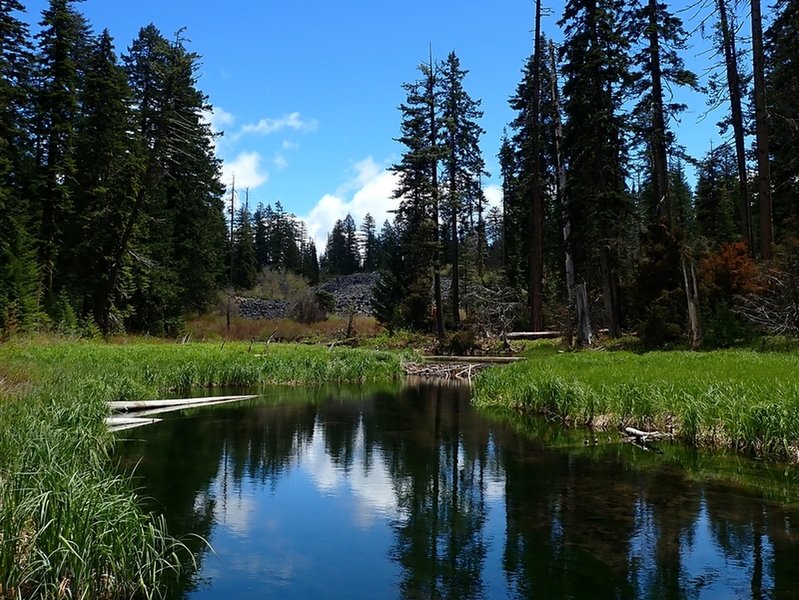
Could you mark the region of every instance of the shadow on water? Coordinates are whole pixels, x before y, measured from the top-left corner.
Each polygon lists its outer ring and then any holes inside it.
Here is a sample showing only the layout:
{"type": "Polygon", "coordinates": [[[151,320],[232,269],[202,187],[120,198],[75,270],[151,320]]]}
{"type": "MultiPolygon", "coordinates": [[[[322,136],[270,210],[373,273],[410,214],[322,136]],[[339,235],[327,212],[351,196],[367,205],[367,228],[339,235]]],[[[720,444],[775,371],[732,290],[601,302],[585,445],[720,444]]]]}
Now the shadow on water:
{"type": "Polygon", "coordinates": [[[127,433],[128,440],[118,444],[118,457],[126,470],[135,465],[143,493],[151,497],[152,509],[165,512],[172,533],[194,532],[209,540],[215,552],[194,540],[199,569],[185,576],[171,593],[174,598],[357,597],[448,598],[799,598],[799,569],[793,568],[799,546],[797,469],[769,466],[734,457],[693,452],[676,446],[662,445],[663,454],[648,453],[605,436],[585,446],[584,435],[535,419],[506,422],[470,408],[467,387],[417,384],[404,387],[266,388],[257,400],[173,414],[157,425],[127,433]]]}

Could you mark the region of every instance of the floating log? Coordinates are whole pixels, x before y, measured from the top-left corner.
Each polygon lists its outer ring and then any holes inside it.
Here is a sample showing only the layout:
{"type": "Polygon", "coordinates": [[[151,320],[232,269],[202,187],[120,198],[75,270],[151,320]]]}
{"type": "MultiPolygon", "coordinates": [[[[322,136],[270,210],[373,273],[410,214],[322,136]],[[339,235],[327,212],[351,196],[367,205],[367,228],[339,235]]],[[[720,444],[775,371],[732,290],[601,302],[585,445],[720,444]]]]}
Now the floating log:
{"type": "Polygon", "coordinates": [[[509,332],[504,335],[509,340],[527,340],[550,339],[562,337],[562,332],[558,331],[539,331],[535,332],[509,332]]]}
{"type": "Polygon", "coordinates": [[[151,424],[161,421],[161,419],[151,418],[129,417],[112,416],[105,419],[105,422],[111,432],[115,432],[151,424]]]}
{"type": "Polygon", "coordinates": [[[139,411],[177,407],[183,408],[196,405],[205,405],[215,403],[248,399],[255,398],[255,395],[241,395],[237,396],[220,396],[178,399],[149,400],[145,401],[111,401],[108,404],[112,411],[119,412],[139,411]]]}

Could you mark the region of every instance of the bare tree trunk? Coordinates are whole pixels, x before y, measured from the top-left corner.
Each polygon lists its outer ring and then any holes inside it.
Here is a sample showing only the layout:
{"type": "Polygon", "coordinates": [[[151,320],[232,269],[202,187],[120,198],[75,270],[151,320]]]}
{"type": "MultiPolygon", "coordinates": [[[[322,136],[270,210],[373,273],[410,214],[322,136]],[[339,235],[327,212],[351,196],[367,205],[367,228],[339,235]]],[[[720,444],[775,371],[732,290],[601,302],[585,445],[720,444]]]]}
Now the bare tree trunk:
{"type": "Polygon", "coordinates": [[[616,281],[616,276],[612,264],[610,249],[606,243],[603,243],[600,252],[600,257],[603,285],[603,296],[608,322],[608,327],[610,336],[615,338],[620,336],[621,332],[618,305],[618,285],[616,281]]]}
{"type": "Polygon", "coordinates": [[[741,219],[741,233],[743,240],[748,244],[749,252],[753,252],[753,241],[750,210],[749,205],[742,106],[741,95],[741,79],[738,71],[737,56],[734,33],[731,28],[728,17],[726,0],[717,0],[726,70],[727,80],[730,98],[731,116],[735,145],[739,184],[739,204],[741,219]]]}
{"type": "Polygon", "coordinates": [[[652,180],[657,219],[666,223],[667,227],[671,228],[674,210],[668,183],[668,166],[666,140],[666,128],[663,103],[662,74],[660,59],[660,46],[659,25],[657,19],[658,0],[648,0],[649,24],[648,31],[651,72],[652,96],[652,116],[651,149],[653,165],[653,175],[652,180]]]}
{"type": "Polygon", "coordinates": [[[536,0],[535,7],[534,60],[532,79],[531,133],[532,139],[532,158],[533,172],[530,180],[532,184],[531,197],[532,201],[530,231],[531,238],[529,264],[528,300],[531,326],[533,331],[540,331],[544,329],[543,322],[543,197],[540,176],[540,109],[541,15],[541,0],[536,0]]]}
{"type": "Polygon", "coordinates": [[[593,341],[593,335],[591,327],[588,306],[587,292],[585,283],[581,283],[574,288],[577,307],[578,323],[577,333],[578,341],[581,345],[590,346],[593,341]]]}
{"type": "Polygon", "coordinates": [[[683,258],[682,265],[688,312],[688,322],[689,328],[688,332],[689,344],[692,349],[697,349],[701,347],[702,343],[702,337],[701,326],[699,318],[699,303],[696,277],[693,262],[690,263],[690,269],[683,258]]]}
{"type": "Polygon", "coordinates": [[[760,223],[760,247],[761,257],[767,260],[772,257],[773,235],[772,214],[771,182],[769,156],[769,133],[765,84],[763,39],[760,0],[751,0],[752,40],[754,92],[758,180],[758,199],[760,223]]]}
{"type": "Polygon", "coordinates": [[[455,161],[450,159],[449,178],[449,186],[451,214],[450,231],[452,238],[452,279],[450,297],[452,308],[452,313],[453,323],[455,327],[460,323],[460,276],[459,253],[458,226],[458,214],[459,196],[457,187],[457,175],[455,171],[455,161]]]}

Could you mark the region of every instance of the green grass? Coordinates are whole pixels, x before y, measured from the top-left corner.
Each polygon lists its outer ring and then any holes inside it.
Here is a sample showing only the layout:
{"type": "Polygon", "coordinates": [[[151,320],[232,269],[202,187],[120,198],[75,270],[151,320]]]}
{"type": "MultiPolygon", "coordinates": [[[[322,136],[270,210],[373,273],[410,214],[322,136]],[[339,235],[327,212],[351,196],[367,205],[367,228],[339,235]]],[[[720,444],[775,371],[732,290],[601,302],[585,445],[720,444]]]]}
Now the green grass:
{"type": "Polygon", "coordinates": [[[237,343],[189,344],[138,341],[116,344],[41,340],[0,345],[0,598],[98,598],[159,597],[164,574],[176,571],[190,557],[185,545],[169,536],[162,518],[145,513],[130,480],[119,476],[109,455],[114,441],[103,422],[108,401],[156,398],[201,387],[222,386],[252,386],[275,383],[314,384],[326,382],[360,382],[393,379],[400,375],[400,356],[396,354],[338,348],[237,343]]]}
{"type": "Polygon", "coordinates": [[[748,350],[733,350],[702,353],[680,352],[654,352],[642,355],[625,352],[594,352],[560,353],[538,349],[526,361],[482,372],[475,382],[475,404],[536,413],[577,426],[607,427],[622,424],[665,430],[673,427],[676,438],[696,446],[728,447],[757,456],[768,456],[783,460],[797,460],[799,444],[799,353],[761,353],[748,350]]]}

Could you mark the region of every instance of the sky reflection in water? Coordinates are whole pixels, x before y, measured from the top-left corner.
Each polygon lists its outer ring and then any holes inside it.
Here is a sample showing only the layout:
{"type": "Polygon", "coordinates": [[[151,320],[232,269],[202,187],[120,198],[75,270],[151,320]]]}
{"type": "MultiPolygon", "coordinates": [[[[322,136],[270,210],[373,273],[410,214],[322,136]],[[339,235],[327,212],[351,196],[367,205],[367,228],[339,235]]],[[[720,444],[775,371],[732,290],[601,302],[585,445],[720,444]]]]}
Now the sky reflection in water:
{"type": "Polygon", "coordinates": [[[136,439],[118,445],[123,465],[138,464],[139,483],[165,513],[173,533],[195,532],[211,541],[215,554],[193,541],[201,569],[179,582],[174,598],[554,598],[799,598],[797,510],[736,484],[744,471],[768,486],[772,497],[797,501],[796,470],[779,471],[736,459],[716,459],[668,446],[663,455],[648,454],[630,446],[604,442],[586,447],[579,432],[566,432],[535,420],[524,424],[525,436],[469,408],[467,387],[419,386],[399,390],[269,388],[257,401],[188,412],[128,435],[136,439]]]}

